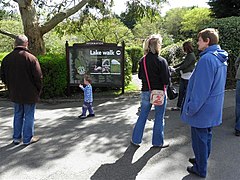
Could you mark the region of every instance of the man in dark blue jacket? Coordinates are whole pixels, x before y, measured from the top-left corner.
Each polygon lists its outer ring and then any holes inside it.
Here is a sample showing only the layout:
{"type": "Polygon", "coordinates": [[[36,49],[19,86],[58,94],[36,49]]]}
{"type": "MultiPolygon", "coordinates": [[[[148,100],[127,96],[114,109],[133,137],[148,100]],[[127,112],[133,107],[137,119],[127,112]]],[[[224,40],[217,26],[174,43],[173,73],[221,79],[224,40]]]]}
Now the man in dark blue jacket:
{"type": "Polygon", "coordinates": [[[188,160],[194,165],[192,167],[188,167],[187,170],[189,172],[197,175],[201,177],[206,177],[207,173],[207,161],[210,154],[211,148],[212,132],[212,128],[221,124],[222,122],[222,114],[224,99],[224,95],[227,72],[227,65],[228,53],[220,48],[218,44],[219,38],[218,32],[214,28],[209,28],[201,31],[198,35],[198,49],[201,51],[200,55],[200,59],[197,64],[195,69],[190,79],[188,84],[186,97],[181,114],[181,118],[184,122],[188,123],[191,127],[192,146],[195,157],[188,160]]]}

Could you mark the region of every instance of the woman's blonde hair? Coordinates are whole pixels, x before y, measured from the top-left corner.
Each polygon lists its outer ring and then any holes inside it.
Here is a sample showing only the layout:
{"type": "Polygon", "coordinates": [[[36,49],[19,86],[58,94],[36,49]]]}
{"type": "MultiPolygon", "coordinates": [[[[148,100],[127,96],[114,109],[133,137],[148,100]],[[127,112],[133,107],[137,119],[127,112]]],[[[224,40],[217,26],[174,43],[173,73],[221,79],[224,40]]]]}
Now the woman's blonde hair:
{"type": "Polygon", "coordinates": [[[162,38],[160,34],[154,34],[146,38],[143,45],[144,55],[148,53],[148,52],[152,52],[154,54],[160,54],[162,42],[162,38]]]}

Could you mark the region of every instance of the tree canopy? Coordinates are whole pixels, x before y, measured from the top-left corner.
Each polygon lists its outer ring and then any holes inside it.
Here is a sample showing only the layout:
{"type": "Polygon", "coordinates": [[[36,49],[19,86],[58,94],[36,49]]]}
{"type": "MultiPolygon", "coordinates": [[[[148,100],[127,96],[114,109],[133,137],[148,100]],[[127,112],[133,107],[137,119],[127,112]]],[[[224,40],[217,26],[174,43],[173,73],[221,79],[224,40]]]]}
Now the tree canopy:
{"type": "MultiPolygon", "coordinates": [[[[19,12],[20,14],[23,26],[24,34],[28,36],[29,40],[29,49],[35,54],[44,54],[46,49],[45,50],[45,45],[44,41],[43,36],[55,27],[61,22],[80,11],[81,9],[83,13],[89,13],[91,9],[95,8],[95,14],[104,16],[108,15],[111,9],[112,3],[113,5],[113,0],[60,0],[56,1],[38,0],[39,1],[33,0],[2,0],[0,9],[4,7],[12,7],[8,9],[13,9],[12,13],[13,12],[19,12]],[[19,11],[16,10],[18,7],[19,11]]],[[[12,33],[7,29],[0,29],[0,33],[1,33],[10,37],[15,37],[16,35],[12,33]]],[[[152,0],[148,3],[152,5],[156,4],[160,4],[160,2],[164,2],[166,0],[152,0]]],[[[129,0],[137,3],[142,4],[140,0],[129,0]]],[[[141,8],[145,8],[147,6],[140,6],[141,8]]]]}
{"type": "Polygon", "coordinates": [[[212,9],[213,15],[214,17],[218,18],[222,18],[234,16],[240,16],[240,0],[209,0],[208,4],[209,4],[211,11],[212,9]]]}

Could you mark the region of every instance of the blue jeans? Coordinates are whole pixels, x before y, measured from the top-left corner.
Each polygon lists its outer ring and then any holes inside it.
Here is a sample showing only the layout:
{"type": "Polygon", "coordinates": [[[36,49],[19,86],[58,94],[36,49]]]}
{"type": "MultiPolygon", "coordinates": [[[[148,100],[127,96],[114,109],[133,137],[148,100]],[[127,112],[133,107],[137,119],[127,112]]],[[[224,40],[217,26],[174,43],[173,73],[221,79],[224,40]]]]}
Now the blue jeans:
{"type": "Polygon", "coordinates": [[[14,128],[13,137],[14,140],[20,140],[23,136],[23,143],[29,143],[34,134],[34,116],[36,105],[34,104],[22,104],[14,103],[14,120],[13,124],[14,128]]]}
{"type": "Polygon", "coordinates": [[[89,114],[94,114],[93,107],[92,106],[92,102],[88,102],[84,101],[82,108],[82,115],[85,116],[86,116],[87,109],[89,112],[89,114]]]}
{"type": "Polygon", "coordinates": [[[239,131],[240,131],[240,80],[237,80],[236,87],[236,106],[235,106],[236,120],[235,129],[239,131]]]}
{"type": "MultiPolygon", "coordinates": [[[[150,102],[150,92],[148,91],[143,91],[141,94],[141,111],[136,124],[135,125],[132,136],[132,142],[136,144],[140,144],[142,141],[143,134],[146,122],[147,119],[152,106],[152,105],[150,102]]],[[[152,145],[157,146],[159,146],[163,144],[164,140],[164,118],[165,110],[167,102],[166,101],[166,97],[165,95],[164,104],[160,106],[155,106],[155,119],[153,128],[152,145]]]]}
{"type": "Polygon", "coordinates": [[[188,81],[190,80],[186,80],[182,78],[180,80],[179,90],[179,94],[177,103],[177,107],[181,108],[182,107],[182,103],[184,102],[185,97],[188,84],[188,81]]]}
{"type": "Polygon", "coordinates": [[[207,161],[209,157],[211,151],[212,133],[212,128],[199,128],[191,127],[192,146],[196,160],[196,162],[193,167],[194,171],[198,173],[201,176],[206,177],[207,173],[207,161]]]}

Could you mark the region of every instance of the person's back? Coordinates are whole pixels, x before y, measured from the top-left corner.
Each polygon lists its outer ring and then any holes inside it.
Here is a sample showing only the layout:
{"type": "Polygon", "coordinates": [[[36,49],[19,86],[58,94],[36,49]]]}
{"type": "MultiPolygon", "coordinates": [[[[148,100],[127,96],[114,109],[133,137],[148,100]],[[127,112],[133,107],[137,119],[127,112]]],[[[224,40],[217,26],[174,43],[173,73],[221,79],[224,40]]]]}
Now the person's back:
{"type": "Polygon", "coordinates": [[[15,43],[15,49],[4,58],[1,65],[1,78],[4,84],[6,84],[9,92],[9,96],[12,102],[14,102],[14,119],[13,126],[14,124],[13,133],[13,142],[16,146],[22,141],[25,146],[38,141],[40,137],[34,136],[34,116],[36,107],[36,103],[39,98],[42,86],[42,73],[39,62],[36,57],[29,52],[28,47],[28,38],[24,35],[16,36],[15,43]]]}
{"type": "Polygon", "coordinates": [[[13,51],[4,58],[3,62],[3,66],[5,74],[3,76],[3,81],[4,83],[5,81],[9,91],[9,96],[11,100],[12,101],[18,103],[34,103],[38,101],[40,92],[41,90],[42,82],[41,84],[42,75],[40,67],[35,56],[32,55],[26,48],[22,47],[16,47],[13,51]]]}

